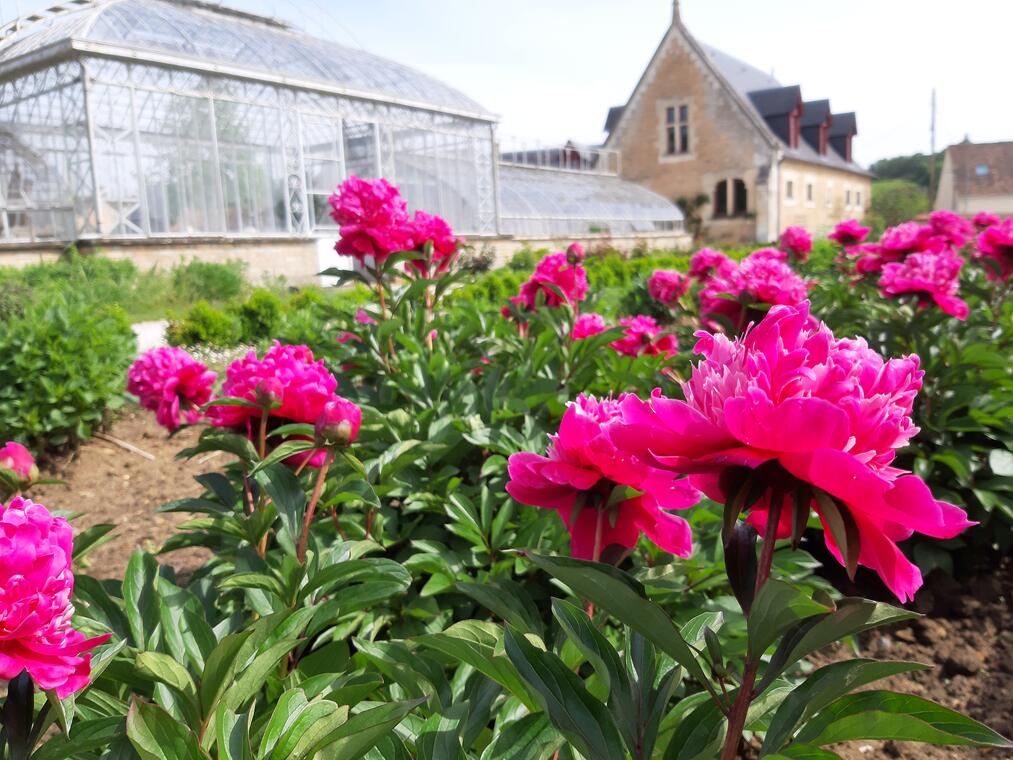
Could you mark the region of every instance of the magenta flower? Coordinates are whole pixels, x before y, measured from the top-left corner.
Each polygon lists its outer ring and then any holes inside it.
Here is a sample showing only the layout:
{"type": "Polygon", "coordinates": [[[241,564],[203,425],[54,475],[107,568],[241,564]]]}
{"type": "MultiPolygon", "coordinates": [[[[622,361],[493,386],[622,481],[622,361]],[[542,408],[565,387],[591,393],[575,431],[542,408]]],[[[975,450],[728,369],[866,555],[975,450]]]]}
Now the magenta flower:
{"type": "Polygon", "coordinates": [[[141,406],[155,412],[158,423],[170,431],[176,430],[181,423],[181,416],[190,425],[199,421],[202,415],[198,407],[210,399],[217,375],[181,348],[171,347],[160,347],[151,350],[139,357],[130,367],[128,373],[127,391],[137,397],[141,406]]]}
{"type": "Polygon", "coordinates": [[[327,402],[324,406],[315,423],[315,442],[321,446],[348,446],[356,440],[361,424],[361,410],[359,406],[340,396],[334,396],[333,400],[327,402]]]}
{"type": "Polygon", "coordinates": [[[583,261],[586,255],[585,250],[582,245],[576,242],[573,242],[567,247],[566,252],[568,259],[573,263],[577,263],[583,261]]]}
{"type": "Polygon", "coordinates": [[[807,261],[813,246],[812,236],[804,227],[798,226],[788,226],[782,233],[779,242],[780,249],[791,254],[793,258],[799,261],[807,261]]]}
{"type": "Polygon", "coordinates": [[[715,276],[706,282],[699,295],[701,316],[705,325],[716,327],[722,324],[722,318],[740,331],[749,321],[760,318],[763,314],[752,306],[755,304],[792,305],[800,303],[806,299],[810,284],[804,280],[781,258],[785,254],[775,249],[762,249],[747,256],[727,277],[715,276]]]}
{"type": "Polygon", "coordinates": [[[931,212],[929,219],[929,225],[934,235],[955,248],[960,249],[974,236],[974,225],[953,212],[942,210],[931,212]]]}
{"type": "Polygon", "coordinates": [[[993,214],[986,212],[979,212],[972,218],[972,223],[979,231],[993,225],[999,224],[1000,218],[993,214]]]}
{"type": "Polygon", "coordinates": [[[52,516],[45,506],[20,497],[14,497],[6,507],[0,506],[0,650],[0,679],[11,680],[25,670],[40,689],[54,689],[61,700],[87,686],[90,678],[90,650],[110,639],[110,633],[89,639],[72,627],[74,577],[71,567],[73,530],[64,518],[52,516]]]}
{"type": "Polygon", "coordinates": [[[598,401],[593,397],[581,395],[566,409],[557,435],[551,437],[547,457],[528,452],[513,454],[509,459],[507,492],[519,503],[558,511],[571,536],[571,555],[578,558],[598,560],[606,547],[616,545],[627,549],[633,547],[642,533],[665,551],[684,557],[692,552],[691,532],[688,522],[666,510],[689,508],[699,500],[699,494],[683,480],[650,465],[615,445],[610,436],[610,430],[618,419],[624,396],[598,401]],[[640,493],[609,503],[617,486],[626,486],[640,493]]]}
{"type": "Polygon", "coordinates": [[[879,288],[885,296],[916,295],[919,308],[926,308],[933,302],[946,313],[960,320],[967,319],[968,305],[956,295],[959,289],[959,276],[964,260],[950,248],[937,253],[912,253],[901,262],[885,263],[879,282],[879,288]]]}
{"type": "Polygon", "coordinates": [[[377,320],[368,314],[363,308],[358,308],[354,317],[355,321],[364,325],[374,325],[378,324],[377,320]]]}
{"type": "Polygon", "coordinates": [[[19,443],[11,441],[0,448],[0,469],[12,472],[17,480],[23,483],[28,483],[38,479],[39,471],[35,461],[28,449],[19,443]]]}
{"type": "MultiPolygon", "coordinates": [[[[537,307],[539,295],[543,297],[546,307],[557,308],[565,304],[572,306],[585,299],[588,289],[586,270],[578,261],[570,261],[570,256],[565,251],[547,255],[540,261],[531,277],[521,285],[519,294],[509,300],[524,311],[534,311],[537,307]]],[[[509,316],[510,312],[508,308],[503,308],[503,316],[509,316]]]]}
{"type": "Polygon", "coordinates": [[[934,498],[921,478],[891,466],[897,450],[918,432],[911,419],[912,404],[923,382],[917,355],[885,361],[861,339],[836,339],[825,325],[811,319],[807,302],[796,306],[775,306],[761,323],[733,342],[723,335],[700,332],[695,351],[704,357],[683,387],[685,402],[666,398],[657,390],[648,402],[627,395],[622,404],[623,423],[610,431],[614,441],[650,463],[690,477],[690,482],[710,497],[725,503],[750,472],[768,488],[751,509],[747,520],[763,531],[772,497],[783,504],[776,534],[784,538],[792,533],[792,501],[796,493],[809,494],[811,507],[822,519],[827,547],[844,563],[822,507],[810,489],[820,489],[834,499],[843,516],[853,522],[857,536],[857,563],[875,570],[898,598],[909,600],[922,583],[920,572],[895,546],[916,531],[937,538],[954,537],[972,524],[960,508],[934,498]]]}
{"type": "Polygon", "coordinates": [[[735,268],[735,263],[724,254],[718,251],[704,247],[691,256],[689,272],[690,277],[703,282],[716,275],[728,277],[735,268]]]}
{"type": "Polygon", "coordinates": [[[676,338],[669,333],[662,334],[662,329],[652,317],[641,315],[632,317],[620,318],[619,324],[627,328],[623,337],[609,344],[615,351],[626,356],[651,355],[663,355],[667,357],[672,357],[677,353],[678,349],[676,338]]]}
{"type": "Polygon", "coordinates": [[[870,228],[861,225],[857,219],[851,219],[838,223],[835,227],[834,231],[828,235],[828,239],[832,240],[844,247],[849,247],[863,243],[871,231],[870,228]]]}
{"type": "Polygon", "coordinates": [[[572,340],[581,340],[603,332],[607,329],[604,319],[598,313],[586,313],[581,315],[575,320],[571,333],[572,340]]]}
{"type": "Polygon", "coordinates": [[[909,254],[919,252],[938,252],[947,246],[947,240],[935,234],[932,227],[910,221],[885,230],[876,247],[868,246],[864,247],[860,257],[856,263],[856,271],[862,274],[880,272],[886,263],[902,261],[909,254]]]}
{"type": "Polygon", "coordinates": [[[986,229],[978,235],[976,258],[988,258],[994,262],[998,273],[989,267],[987,274],[989,279],[1007,281],[1013,276],[1013,218],[1008,218],[986,229]]]}
{"type": "Polygon", "coordinates": [[[331,216],[340,226],[340,238],[335,247],[337,253],[352,256],[364,264],[367,257],[372,257],[378,265],[393,253],[406,250],[412,250],[415,246],[413,238],[414,228],[408,216],[407,206],[398,189],[383,179],[367,180],[353,176],[347,179],[329,199],[332,209],[331,216]]]}
{"type": "Polygon", "coordinates": [[[416,211],[412,223],[412,237],[417,251],[424,251],[427,244],[432,243],[431,261],[428,268],[425,259],[412,260],[406,263],[406,271],[415,273],[422,277],[429,278],[435,277],[447,271],[450,267],[458,250],[459,241],[446,221],[440,217],[423,211],[416,211]]]}
{"type": "Polygon", "coordinates": [[[690,279],[682,273],[674,270],[656,270],[650,277],[647,284],[649,295],[655,300],[667,306],[673,306],[677,304],[680,298],[688,292],[690,285],[690,279]]]}
{"type": "MultiPolygon", "coordinates": [[[[245,358],[234,361],[226,370],[226,379],[222,387],[222,396],[240,398],[259,404],[259,389],[269,384],[281,392],[274,407],[268,411],[270,428],[289,423],[315,424],[327,403],[340,399],[335,393],[337,381],[321,361],[315,361],[312,351],[306,346],[283,345],[276,341],[260,360],[252,350],[245,358]]],[[[258,433],[260,416],[264,413],[261,407],[211,405],[208,414],[214,426],[238,429],[253,440],[258,433]]],[[[327,454],[322,448],[296,454],[285,461],[291,464],[300,464],[308,457],[310,466],[319,467],[327,454]]]]}

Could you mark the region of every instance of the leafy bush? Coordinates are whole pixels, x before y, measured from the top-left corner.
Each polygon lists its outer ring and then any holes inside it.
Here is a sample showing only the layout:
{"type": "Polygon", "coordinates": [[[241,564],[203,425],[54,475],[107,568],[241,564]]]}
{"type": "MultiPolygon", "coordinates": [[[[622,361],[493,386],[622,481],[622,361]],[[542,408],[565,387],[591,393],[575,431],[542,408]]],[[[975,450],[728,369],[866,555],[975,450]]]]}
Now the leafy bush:
{"type": "Polygon", "coordinates": [[[195,259],[172,269],[172,282],[174,290],[189,304],[201,300],[223,302],[238,298],[246,286],[245,265],[237,260],[225,264],[201,261],[195,259]]]}
{"type": "Polygon", "coordinates": [[[188,310],[183,319],[171,321],[167,330],[167,339],[170,344],[176,346],[189,346],[203,344],[224,347],[235,345],[239,340],[242,333],[239,320],[230,313],[217,309],[205,300],[199,300],[188,310]]]}
{"type": "Polygon", "coordinates": [[[894,180],[877,181],[872,184],[869,218],[868,220],[875,231],[880,232],[886,227],[894,226],[929,211],[931,204],[925,190],[912,182],[898,179],[894,180]]]}
{"type": "Polygon", "coordinates": [[[114,306],[98,306],[82,297],[52,296],[46,302],[30,302],[20,314],[5,319],[0,330],[0,438],[22,440],[37,450],[68,446],[87,438],[96,427],[102,424],[108,409],[117,407],[123,398],[125,371],[134,355],[135,338],[121,309],[114,306]]]}
{"type": "Polygon", "coordinates": [[[281,298],[271,291],[259,287],[253,291],[245,302],[237,306],[234,310],[239,322],[239,339],[249,343],[254,343],[272,338],[276,333],[282,316],[283,306],[281,298]]]}

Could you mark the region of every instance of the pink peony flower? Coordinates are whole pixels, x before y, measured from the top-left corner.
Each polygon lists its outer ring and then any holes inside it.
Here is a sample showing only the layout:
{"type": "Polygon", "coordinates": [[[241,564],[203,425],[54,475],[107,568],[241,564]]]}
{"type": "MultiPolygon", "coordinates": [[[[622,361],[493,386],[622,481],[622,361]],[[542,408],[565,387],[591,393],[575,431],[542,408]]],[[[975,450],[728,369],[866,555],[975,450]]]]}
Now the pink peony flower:
{"type": "Polygon", "coordinates": [[[53,516],[44,506],[20,497],[14,497],[6,507],[0,506],[0,656],[0,679],[11,680],[25,670],[40,689],[54,689],[62,700],[85,687],[90,679],[90,650],[110,639],[110,633],[89,639],[72,627],[74,578],[71,566],[73,530],[64,518],[53,516]]]}
{"type": "Polygon", "coordinates": [[[838,223],[835,227],[834,231],[828,235],[828,239],[832,240],[845,247],[856,245],[863,243],[871,231],[870,228],[862,226],[857,219],[851,219],[838,223]]]}
{"type": "Polygon", "coordinates": [[[949,248],[937,253],[912,253],[901,262],[885,263],[879,282],[879,287],[884,296],[896,296],[906,294],[916,294],[919,308],[926,308],[934,301],[944,312],[962,320],[967,319],[968,305],[956,295],[959,289],[959,274],[964,262],[960,256],[949,248]]]}
{"type": "MultiPolygon", "coordinates": [[[[543,297],[545,305],[551,308],[557,308],[563,304],[574,305],[585,299],[588,288],[586,269],[578,262],[570,262],[566,252],[560,252],[546,255],[539,263],[528,281],[522,284],[518,295],[509,300],[526,312],[536,310],[539,294],[543,297]]],[[[505,317],[510,315],[509,309],[504,308],[503,313],[505,317]]]]}
{"type": "Polygon", "coordinates": [[[321,446],[348,446],[356,440],[361,424],[361,409],[355,404],[340,396],[336,396],[325,404],[315,423],[315,442],[321,446]]]}
{"type": "Polygon", "coordinates": [[[973,225],[980,230],[993,225],[999,224],[1000,218],[993,214],[986,212],[979,212],[973,217],[972,221],[973,225]]]}
{"type": "Polygon", "coordinates": [[[721,325],[720,316],[741,330],[751,320],[759,318],[763,314],[750,306],[756,303],[775,305],[794,305],[806,300],[809,284],[800,278],[786,262],[779,258],[785,254],[773,249],[762,249],[745,258],[728,277],[715,276],[705,283],[700,293],[700,306],[701,316],[705,324],[714,327],[721,325]]]}
{"type": "Polygon", "coordinates": [[[7,470],[13,473],[16,479],[24,483],[37,480],[39,476],[39,471],[35,461],[28,449],[19,443],[11,441],[0,448],[0,469],[7,470]]]}
{"type": "Polygon", "coordinates": [[[849,551],[857,551],[857,562],[876,571],[899,599],[909,600],[922,583],[918,569],[895,546],[915,531],[938,538],[951,538],[973,524],[959,507],[934,499],[922,479],[892,466],[897,450],[918,432],[911,419],[912,404],[923,381],[917,355],[885,361],[861,339],[836,339],[825,325],[811,319],[807,302],[796,306],[775,306],[761,323],[734,341],[722,335],[700,332],[695,351],[704,357],[683,387],[685,402],[664,398],[657,389],[649,402],[628,395],[622,402],[622,423],[610,431],[616,444],[653,464],[690,477],[690,482],[710,497],[725,503],[750,474],[767,489],[751,509],[747,520],[763,531],[773,498],[783,501],[777,537],[791,536],[793,496],[800,494],[821,517],[827,547],[844,563],[822,507],[810,489],[819,488],[835,501],[840,512],[853,523],[859,540],[849,542],[849,551]]]}
{"type": "MultiPolygon", "coordinates": [[[[260,360],[252,350],[245,358],[234,361],[226,370],[226,379],[222,387],[222,396],[242,398],[259,404],[258,389],[269,383],[280,390],[280,398],[268,414],[273,426],[292,422],[296,423],[315,424],[327,403],[340,399],[335,393],[337,381],[321,361],[315,361],[312,351],[306,346],[283,345],[276,341],[260,360]]],[[[257,424],[264,411],[259,407],[231,406],[213,406],[207,412],[213,424],[219,427],[239,429],[253,440],[259,430],[257,424]]],[[[319,467],[327,454],[322,448],[295,454],[285,462],[298,465],[308,458],[310,466],[319,467]]]]}
{"type": "Polygon", "coordinates": [[[788,226],[782,233],[779,242],[781,250],[788,252],[797,260],[802,261],[806,261],[811,253],[813,245],[812,236],[804,227],[798,226],[788,226]]]}
{"type": "Polygon", "coordinates": [[[598,313],[587,313],[580,315],[575,321],[571,333],[572,340],[581,340],[603,332],[607,329],[604,319],[598,313]]]}
{"type": "Polygon", "coordinates": [[[955,248],[961,248],[974,236],[974,226],[962,217],[952,212],[944,210],[939,210],[931,213],[929,217],[929,225],[934,235],[955,248]]]}
{"type": "Polygon", "coordinates": [[[1009,280],[1013,273],[1013,218],[1008,218],[986,229],[978,235],[976,258],[989,258],[997,265],[998,274],[990,267],[986,275],[991,279],[1009,280]]]}
{"type": "Polygon", "coordinates": [[[651,355],[663,355],[667,357],[674,356],[678,350],[676,337],[668,333],[662,334],[662,329],[652,317],[641,315],[621,319],[618,323],[627,328],[623,337],[609,344],[615,351],[626,356],[651,355]]]}
{"type": "Polygon", "coordinates": [[[789,253],[781,249],[769,247],[765,247],[752,252],[748,258],[754,261],[761,259],[770,259],[776,261],[787,263],[789,258],[789,253]]]}
{"type": "Polygon", "coordinates": [[[331,216],[340,226],[340,238],[335,247],[338,253],[354,257],[364,264],[367,257],[372,257],[378,265],[393,253],[415,248],[413,234],[415,230],[408,216],[407,206],[398,189],[383,179],[367,180],[352,175],[328,198],[332,209],[331,216]]]}
{"type": "Polygon", "coordinates": [[[728,276],[735,268],[735,263],[724,254],[718,251],[704,247],[691,256],[689,272],[690,277],[702,282],[715,275],[728,276]]]}
{"type": "Polygon", "coordinates": [[[901,261],[909,254],[917,252],[938,252],[947,246],[947,241],[936,234],[929,226],[910,221],[885,230],[877,246],[867,246],[861,251],[861,255],[856,264],[856,271],[862,274],[869,274],[881,271],[886,263],[901,261]]]}
{"type": "Polygon", "coordinates": [[[139,357],[129,368],[127,388],[128,392],[137,396],[142,407],[156,412],[156,420],[171,432],[179,427],[182,416],[189,425],[199,421],[202,415],[198,407],[209,401],[217,375],[181,348],[171,347],[160,347],[151,350],[139,357]]]}
{"type": "Polygon", "coordinates": [[[355,321],[364,325],[374,325],[378,324],[377,320],[370,316],[363,308],[358,308],[354,317],[355,321]]]}
{"type": "Polygon", "coordinates": [[[586,255],[585,250],[582,245],[576,242],[573,242],[567,247],[566,252],[569,261],[576,263],[583,261],[586,255]]]}
{"type": "Polygon", "coordinates": [[[406,271],[415,273],[422,277],[431,278],[446,272],[450,267],[457,252],[459,242],[448,223],[440,217],[423,211],[416,211],[412,223],[412,236],[416,250],[423,251],[428,243],[432,244],[431,259],[428,266],[425,259],[412,260],[406,263],[406,271]]]}
{"type": "Polygon", "coordinates": [[[680,272],[673,270],[656,270],[650,277],[647,285],[650,296],[655,300],[667,306],[673,306],[677,304],[680,298],[688,292],[690,285],[690,281],[688,277],[680,272]]]}
{"type": "Polygon", "coordinates": [[[700,495],[681,479],[654,467],[616,446],[610,437],[610,430],[618,419],[624,396],[598,401],[594,397],[581,395],[566,409],[557,435],[551,437],[547,457],[528,452],[513,454],[509,459],[507,492],[519,503],[558,511],[571,536],[571,555],[578,558],[599,560],[603,549],[611,545],[632,548],[642,532],[666,552],[685,557],[692,552],[690,524],[667,510],[688,508],[698,501],[700,495]],[[608,505],[616,486],[626,486],[641,493],[608,505]]]}

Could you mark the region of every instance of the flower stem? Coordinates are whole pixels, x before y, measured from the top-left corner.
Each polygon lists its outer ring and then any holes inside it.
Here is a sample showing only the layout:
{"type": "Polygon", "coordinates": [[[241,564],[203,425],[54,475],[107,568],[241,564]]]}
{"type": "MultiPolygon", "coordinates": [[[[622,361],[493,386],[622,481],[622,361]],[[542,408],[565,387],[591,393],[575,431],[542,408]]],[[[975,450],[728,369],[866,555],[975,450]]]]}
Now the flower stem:
{"type": "Polygon", "coordinates": [[[320,499],[328,470],[334,459],[334,451],[328,451],[324,462],[319,470],[310,501],[305,511],[301,533],[297,549],[297,558],[300,564],[304,564],[311,525],[317,505],[320,499]]]}
{"type": "MultiPolygon", "coordinates": [[[[762,652],[748,652],[741,683],[728,719],[728,727],[720,760],[734,760],[737,755],[749,708],[754,696],[754,686],[760,663],[762,652]]],[[[767,514],[767,521],[757,573],[755,591],[757,595],[770,576],[773,557],[784,494],[775,491],[770,493],[770,504],[767,514]]]]}
{"type": "MultiPolygon", "coordinates": [[[[605,513],[604,508],[598,507],[596,510],[595,535],[592,556],[592,561],[599,562],[601,555],[601,545],[603,521],[605,513]]],[[[588,602],[585,609],[589,618],[593,618],[594,606],[592,602],[588,602]]]]}

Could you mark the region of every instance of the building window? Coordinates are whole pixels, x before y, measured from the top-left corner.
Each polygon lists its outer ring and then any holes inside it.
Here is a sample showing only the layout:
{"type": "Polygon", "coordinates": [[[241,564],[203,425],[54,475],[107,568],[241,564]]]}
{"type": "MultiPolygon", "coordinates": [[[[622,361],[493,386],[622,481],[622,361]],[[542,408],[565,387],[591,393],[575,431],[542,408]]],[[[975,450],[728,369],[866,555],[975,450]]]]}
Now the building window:
{"type": "Polygon", "coordinates": [[[851,204],[851,192],[850,190],[846,190],[845,195],[845,206],[846,208],[850,208],[851,204]]]}
{"type": "Polygon", "coordinates": [[[676,106],[666,106],[664,115],[665,123],[664,127],[665,155],[671,156],[679,154],[688,154],[690,150],[689,117],[689,105],[680,105],[676,106]]]}
{"type": "Polygon", "coordinates": [[[861,208],[862,202],[861,196],[861,192],[860,191],[856,191],[856,198],[855,203],[856,207],[861,208]]]}
{"type": "Polygon", "coordinates": [[[721,180],[715,186],[713,204],[713,216],[716,218],[722,218],[728,216],[728,199],[727,194],[728,185],[727,180],[721,180]]]}
{"type": "Polygon", "coordinates": [[[828,208],[832,206],[833,194],[833,182],[828,182],[826,191],[825,202],[828,208]]]}
{"type": "Polygon", "coordinates": [[[787,200],[794,200],[794,184],[793,180],[787,180],[785,187],[785,196],[787,200]]]}
{"type": "Polygon", "coordinates": [[[814,199],[813,190],[813,183],[806,183],[806,201],[811,203],[814,199]]]}
{"type": "Polygon", "coordinates": [[[747,214],[748,204],[747,188],[745,182],[740,179],[733,180],[733,206],[732,213],[736,216],[743,216],[747,214]]]}
{"type": "Polygon", "coordinates": [[[990,172],[989,168],[987,164],[978,164],[975,168],[975,172],[977,176],[982,177],[988,176],[990,172]]]}

